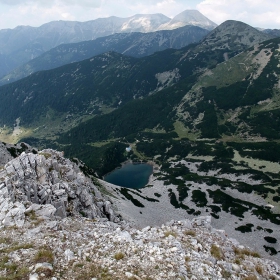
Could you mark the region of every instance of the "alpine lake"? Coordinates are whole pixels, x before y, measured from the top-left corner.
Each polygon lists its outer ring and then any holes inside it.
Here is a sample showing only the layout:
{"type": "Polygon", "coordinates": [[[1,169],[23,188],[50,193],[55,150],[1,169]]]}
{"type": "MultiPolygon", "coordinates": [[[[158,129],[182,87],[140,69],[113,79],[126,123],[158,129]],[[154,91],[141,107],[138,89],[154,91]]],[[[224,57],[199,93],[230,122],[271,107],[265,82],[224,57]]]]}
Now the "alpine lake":
{"type": "Polygon", "coordinates": [[[145,187],[147,184],[149,180],[150,175],[153,173],[153,166],[149,164],[143,163],[126,163],[120,168],[116,169],[110,173],[104,176],[104,180],[112,184],[127,188],[135,189],[139,189],[145,187]]]}

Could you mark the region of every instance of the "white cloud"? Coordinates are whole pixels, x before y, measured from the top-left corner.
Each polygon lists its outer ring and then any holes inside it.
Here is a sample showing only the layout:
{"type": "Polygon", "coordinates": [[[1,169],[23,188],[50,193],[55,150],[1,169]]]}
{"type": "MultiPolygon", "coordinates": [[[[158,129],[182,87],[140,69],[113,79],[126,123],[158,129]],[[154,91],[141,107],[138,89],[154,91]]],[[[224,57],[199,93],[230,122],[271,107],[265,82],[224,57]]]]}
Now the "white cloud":
{"type": "Polygon", "coordinates": [[[269,28],[280,28],[280,16],[278,12],[280,9],[280,0],[247,0],[132,0],[37,0],[0,0],[0,29],[7,28],[13,28],[18,25],[25,25],[38,26],[50,21],[57,20],[67,20],[86,21],[109,16],[128,17],[138,13],[144,14],[161,13],[171,18],[183,11],[187,9],[197,9],[211,20],[219,24],[226,20],[231,19],[243,21],[253,26],[269,28]]]}
{"type": "MultiPolygon", "coordinates": [[[[143,14],[162,13],[171,18],[186,9],[191,8],[191,5],[186,5],[185,0],[117,0],[119,1],[113,0],[0,0],[0,16],[1,20],[0,25],[0,30],[7,27],[12,28],[18,25],[25,25],[38,26],[43,24],[43,23],[55,20],[67,20],[86,21],[98,18],[111,16],[128,17],[139,13],[143,14]]],[[[193,2],[197,3],[197,0],[190,0],[189,3],[193,2]]]]}
{"type": "Polygon", "coordinates": [[[242,21],[253,26],[260,27],[269,28],[280,28],[279,21],[280,1],[276,0],[265,0],[267,1],[259,0],[205,0],[197,5],[197,9],[212,20],[219,24],[226,20],[230,19],[242,21]]]}
{"type": "Polygon", "coordinates": [[[0,0],[0,4],[11,5],[34,5],[41,6],[46,7],[44,6],[63,5],[73,5],[82,6],[99,7],[102,1],[103,0],[0,0]]]}

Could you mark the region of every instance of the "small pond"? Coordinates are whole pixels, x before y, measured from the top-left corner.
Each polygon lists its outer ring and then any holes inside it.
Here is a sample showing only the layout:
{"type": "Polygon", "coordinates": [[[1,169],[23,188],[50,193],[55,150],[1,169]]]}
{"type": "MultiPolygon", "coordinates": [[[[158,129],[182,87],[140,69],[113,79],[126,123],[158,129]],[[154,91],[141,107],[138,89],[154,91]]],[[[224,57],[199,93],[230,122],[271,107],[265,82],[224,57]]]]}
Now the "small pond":
{"type": "Polygon", "coordinates": [[[127,163],[120,168],[115,170],[104,177],[105,181],[116,185],[128,188],[137,189],[143,188],[148,182],[149,178],[153,171],[153,169],[152,165],[147,164],[143,164],[127,163]]]}

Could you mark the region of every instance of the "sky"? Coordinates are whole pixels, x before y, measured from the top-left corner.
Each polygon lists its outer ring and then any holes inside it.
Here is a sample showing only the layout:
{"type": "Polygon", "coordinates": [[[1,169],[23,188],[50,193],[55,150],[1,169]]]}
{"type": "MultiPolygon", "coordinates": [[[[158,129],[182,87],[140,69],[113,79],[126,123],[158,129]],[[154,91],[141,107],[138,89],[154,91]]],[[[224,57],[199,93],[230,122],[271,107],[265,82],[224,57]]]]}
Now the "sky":
{"type": "Polygon", "coordinates": [[[109,16],[128,17],[137,14],[146,14],[161,13],[171,18],[183,11],[189,9],[194,9],[198,10],[204,15],[216,23],[219,24],[229,19],[242,21],[252,26],[256,27],[276,29],[280,29],[280,0],[0,0],[0,29],[13,28],[19,25],[39,26],[45,23],[56,20],[86,21],[109,16]]]}

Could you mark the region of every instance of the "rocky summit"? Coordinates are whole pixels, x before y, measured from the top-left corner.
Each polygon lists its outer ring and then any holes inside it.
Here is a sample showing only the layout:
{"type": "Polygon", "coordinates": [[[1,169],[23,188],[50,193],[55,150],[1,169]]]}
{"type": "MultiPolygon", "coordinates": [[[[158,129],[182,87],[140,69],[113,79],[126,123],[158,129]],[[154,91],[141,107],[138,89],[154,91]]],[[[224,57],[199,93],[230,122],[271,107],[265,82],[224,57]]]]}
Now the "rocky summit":
{"type": "Polygon", "coordinates": [[[39,152],[23,153],[5,164],[0,171],[0,279],[53,279],[81,279],[85,280],[110,279],[134,279],[138,280],[163,279],[280,279],[280,268],[275,262],[261,258],[259,254],[242,245],[236,240],[229,238],[223,230],[216,230],[211,225],[211,217],[201,216],[191,220],[171,221],[160,226],[140,228],[133,226],[116,214],[115,207],[106,196],[100,182],[88,177],[80,170],[84,168],[78,160],[72,161],[63,157],[62,152],[47,149],[39,152]]]}

